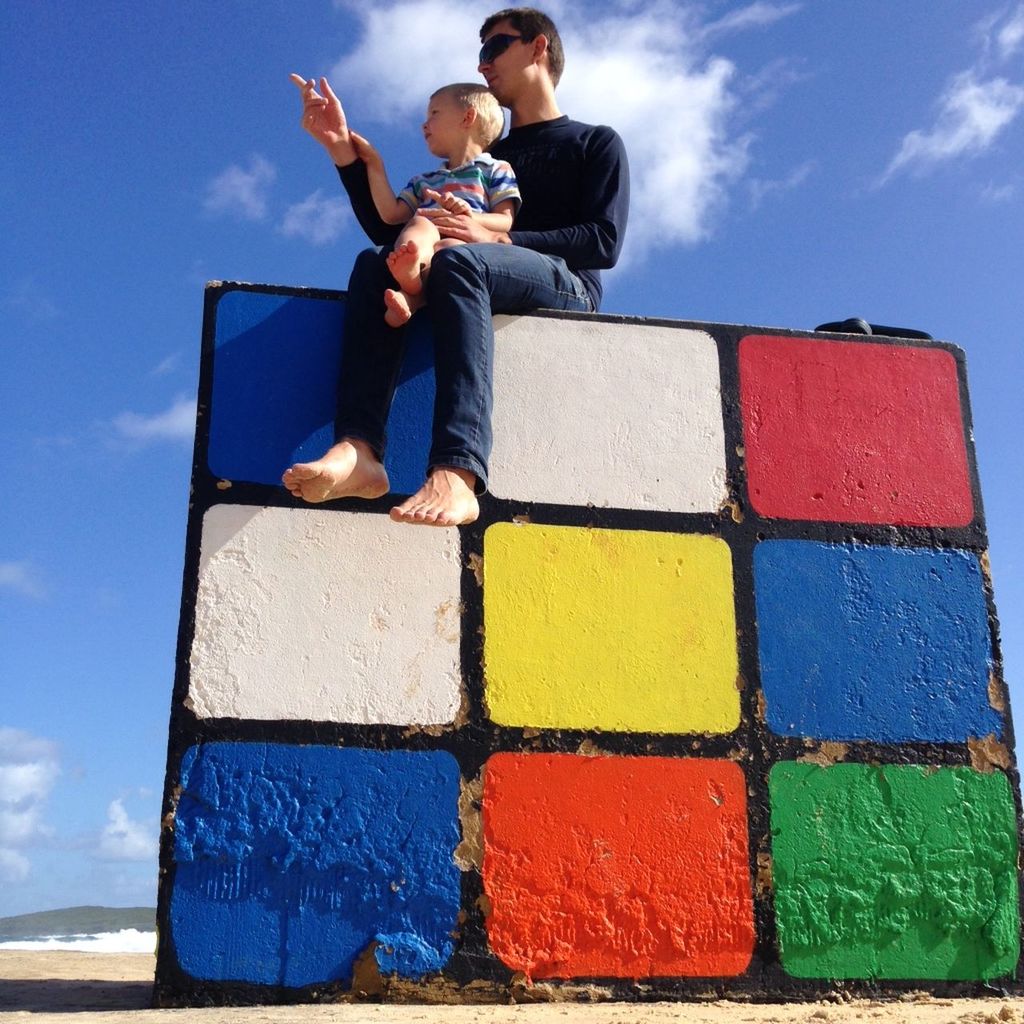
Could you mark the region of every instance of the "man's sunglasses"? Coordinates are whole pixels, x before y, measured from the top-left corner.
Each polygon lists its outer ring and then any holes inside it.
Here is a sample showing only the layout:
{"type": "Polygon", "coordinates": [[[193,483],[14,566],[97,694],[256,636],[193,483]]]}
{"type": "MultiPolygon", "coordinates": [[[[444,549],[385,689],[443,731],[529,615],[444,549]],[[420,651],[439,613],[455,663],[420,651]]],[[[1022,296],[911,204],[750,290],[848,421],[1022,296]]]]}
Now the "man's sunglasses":
{"type": "Polygon", "coordinates": [[[479,64],[485,64],[489,63],[506,51],[513,41],[520,40],[524,37],[520,35],[501,33],[492,36],[484,43],[479,52],[479,64]]]}

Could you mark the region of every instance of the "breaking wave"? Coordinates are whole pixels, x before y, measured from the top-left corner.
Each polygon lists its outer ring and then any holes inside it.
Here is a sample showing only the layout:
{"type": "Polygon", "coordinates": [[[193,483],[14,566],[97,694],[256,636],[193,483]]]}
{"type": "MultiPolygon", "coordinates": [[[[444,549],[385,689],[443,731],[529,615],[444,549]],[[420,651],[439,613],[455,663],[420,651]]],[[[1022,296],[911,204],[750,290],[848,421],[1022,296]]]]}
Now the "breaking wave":
{"type": "Polygon", "coordinates": [[[156,933],[152,931],[140,931],[136,929],[122,929],[122,930],[91,935],[73,935],[49,936],[0,942],[0,950],[31,950],[46,951],[69,950],[106,953],[154,953],[156,945],[156,933]]]}

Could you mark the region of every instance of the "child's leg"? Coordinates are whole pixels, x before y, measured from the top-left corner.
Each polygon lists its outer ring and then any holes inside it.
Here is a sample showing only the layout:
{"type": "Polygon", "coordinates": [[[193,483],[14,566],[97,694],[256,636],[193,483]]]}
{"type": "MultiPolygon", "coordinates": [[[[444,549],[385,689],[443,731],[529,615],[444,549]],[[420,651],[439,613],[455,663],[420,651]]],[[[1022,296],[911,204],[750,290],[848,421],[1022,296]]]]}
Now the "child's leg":
{"type": "Polygon", "coordinates": [[[440,240],[439,231],[427,217],[414,216],[405,226],[396,242],[392,252],[387,258],[388,267],[401,289],[408,295],[419,294],[423,289],[422,275],[429,266],[434,247],[440,240]]]}
{"type": "Polygon", "coordinates": [[[411,294],[395,289],[387,289],[384,294],[384,299],[386,307],[385,320],[388,325],[394,327],[399,327],[406,323],[416,311],[424,305],[426,301],[423,292],[411,294]]]}
{"type": "MultiPolygon", "coordinates": [[[[404,290],[386,289],[384,297],[386,307],[385,320],[391,327],[398,327],[407,322],[416,311],[424,306],[426,301],[425,296],[422,290],[411,294],[404,290]]],[[[451,246],[466,244],[460,240],[454,239],[440,239],[433,245],[432,254],[451,246]]],[[[429,270],[429,263],[421,271],[421,283],[425,285],[429,270]]]]}

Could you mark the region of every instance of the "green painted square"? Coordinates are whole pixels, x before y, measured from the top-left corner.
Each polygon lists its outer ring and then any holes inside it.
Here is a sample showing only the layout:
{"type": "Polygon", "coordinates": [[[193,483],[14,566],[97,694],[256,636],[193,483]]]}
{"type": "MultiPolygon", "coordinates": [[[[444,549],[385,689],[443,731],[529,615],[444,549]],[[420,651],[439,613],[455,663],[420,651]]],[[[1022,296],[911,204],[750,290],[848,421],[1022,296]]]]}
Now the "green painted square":
{"type": "Polygon", "coordinates": [[[781,961],[787,973],[802,978],[987,979],[1013,972],[1019,953],[1016,817],[1008,779],[1000,773],[983,774],[966,767],[836,765],[827,767],[785,761],[774,766],[769,777],[775,899],[781,961]]]}

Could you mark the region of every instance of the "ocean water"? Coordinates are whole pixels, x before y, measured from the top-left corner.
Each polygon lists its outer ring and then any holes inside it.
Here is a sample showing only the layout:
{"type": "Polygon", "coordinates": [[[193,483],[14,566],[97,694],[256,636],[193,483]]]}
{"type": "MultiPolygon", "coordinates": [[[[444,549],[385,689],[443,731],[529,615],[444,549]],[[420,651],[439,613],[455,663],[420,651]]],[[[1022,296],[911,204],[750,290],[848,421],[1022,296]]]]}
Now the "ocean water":
{"type": "Polygon", "coordinates": [[[70,950],[105,953],[155,953],[157,934],[153,931],[141,931],[134,929],[123,929],[118,931],[88,935],[71,935],[49,936],[13,941],[0,942],[0,950],[32,950],[47,951],[70,950]]]}

